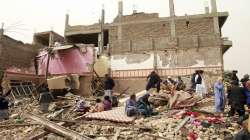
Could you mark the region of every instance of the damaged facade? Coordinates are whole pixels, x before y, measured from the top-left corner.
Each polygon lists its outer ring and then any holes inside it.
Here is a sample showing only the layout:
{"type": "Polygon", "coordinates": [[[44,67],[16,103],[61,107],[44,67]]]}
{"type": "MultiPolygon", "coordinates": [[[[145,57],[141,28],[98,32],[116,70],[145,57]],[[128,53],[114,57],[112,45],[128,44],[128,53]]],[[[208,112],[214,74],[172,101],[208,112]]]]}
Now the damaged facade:
{"type": "Polygon", "coordinates": [[[0,77],[1,87],[5,88],[4,89],[4,92],[10,88],[12,88],[13,92],[11,93],[18,95],[29,93],[31,93],[29,88],[28,90],[27,88],[23,90],[23,86],[28,87],[33,87],[32,83],[34,83],[38,84],[40,78],[36,76],[35,69],[35,57],[38,53],[39,47],[34,45],[26,44],[20,41],[18,41],[8,36],[4,35],[4,30],[0,29],[1,33],[0,34],[0,77]]]}
{"type": "Polygon", "coordinates": [[[145,85],[145,78],[152,70],[156,70],[162,77],[167,76],[182,76],[191,75],[195,70],[199,69],[203,70],[209,74],[216,75],[221,75],[223,70],[223,54],[232,46],[232,42],[222,36],[221,30],[228,16],[228,12],[217,12],[216,0],[211,0],[211,12],[209,11],[209,7],[205,7],[205,14],[178,16],[175,16],[174,5],[173,0],[170,0],[169,8],[170,10],[170,17],[159,17],[158,13],[139,13],[134,10],[132,15],[123,15],[123,4],[120,0],[118,7],[118,14],[112,23],[105,23],[104,12],[102,9],[102,17],[99,23],[87,26],[82,25],[74,26],[69,25],[69,15],[66,15],[65,28],[65,39],[71,43],[87,43],[95,44],[96,47],[99,47],[99,52],[104,55],[106,54],[110,55],[108,68],[112,76],[116,78],[118,91],[120,91],[129,87],[132,89],[140,91],[145,85]],[[138,81],[140,81],[141,85],[138,90],[138,81]]]}

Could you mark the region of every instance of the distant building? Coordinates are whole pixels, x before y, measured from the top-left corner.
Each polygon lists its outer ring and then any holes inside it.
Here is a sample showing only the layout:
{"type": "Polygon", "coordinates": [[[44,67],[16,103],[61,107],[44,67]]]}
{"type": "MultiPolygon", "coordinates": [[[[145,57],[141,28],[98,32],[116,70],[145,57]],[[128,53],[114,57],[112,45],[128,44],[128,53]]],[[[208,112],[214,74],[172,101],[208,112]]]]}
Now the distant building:
{"type": "Polygon", "coordinates": [[[86,26],[82,25],[74,26],[69,25],[69,15],[66,15],[65,28],[65,38],[68,43],[76,43],[95,44],[95,46],[99,48],[101,54],[106,54],[110,55],[110,72],[120,86],[118,90],[126,89],[127,86],[134,91],[143,89],[145,85],[145,78],[152,70],[156,70],[162,77],[167,76],[180,76],[191,75],[196,69],[200,69],[214,76],[221,75],[224,67],[223,54],[232,46],[232,42],[223,36],[221,30],[228,16],[228,12],[217,12],[216,0],[211,0],[211,13],[208,6],[205,7],[205,11],[203,14],[193,15],[175,16],[174,5],[173,0],[169,0],[170,17],[161,17],[156,13],[138,13],[135,9],[131,15],[123,15],[123,3],[119,2],[118,14],[112,23],[105,23],[104,10],[102,10],[102,17],[99,23],[86,26]]]}

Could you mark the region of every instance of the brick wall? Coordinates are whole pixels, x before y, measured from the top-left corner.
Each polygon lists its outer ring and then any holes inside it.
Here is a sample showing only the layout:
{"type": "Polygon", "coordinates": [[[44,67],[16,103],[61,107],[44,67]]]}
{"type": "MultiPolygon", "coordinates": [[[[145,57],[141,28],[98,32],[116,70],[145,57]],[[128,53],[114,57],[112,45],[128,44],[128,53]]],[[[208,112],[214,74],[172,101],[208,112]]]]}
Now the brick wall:
{"type": "Polygon", "coordinates": [[[176,35],[179,36],[184,36],[195,35],[208,34],[212,34],[214,33],[214,29],[213,18],[206,18],[192,19],[188,19],[188,18],[185,20],[177,20],[175,21],[176,25],[176,35]],[[189,25],[187,27],[186,22],[189,21],[189,25]]]}
{"type": "Polygon", "coordinates": [[[219,46],[221,42],[220,36],[214,34],[214,29],[213,18],[200,18],[190,19],[181,19],[175,20],[176,24],[176,32],[177,38],[170,37],[170,25],[169,21],[156,22],[146,23],[137,23],[136,24],[136,19],[132,19],[129,21],[134,21],[135,23],[131,24],[126,24],[122,25],[122,41],[118,41],[118,26],[114,26],[110,27],[109,32],[109,41],[112,53],[116,53],[133,52],[140,51],[145,50],[143,51],[153,50],[153,48],[160,50],[167,48],[184,47],[188,48],[195,47],[208,47],[219,46]],[[188,28],[186,24],[187,20],[189,23],[188,28]]]}
{"type": "MultiPolygon", "coordinates": [[[[141,12],[143,13],[137,13],[130,15],[126,15],[121,18],[121,21],[124,22],[137,21],[141,20],[145,20],[157,18],[159,17],[159,14],[157,13],[145,13],[141,12]]],[[[119,22],[119,20],[117,16],[114,20],[114,22],[119,22]]]]}
{"type": "Polygon", "coordinates": [[[29,68],[32,64],[37,53],[39,48],[38,47],[27,44],[25,44],[19,41],[17,41],[7,36],[4,36],[0,42],[0,48],[1,52],[0,59],[0,69],[5,69],[10,67],[25,68],[29,68]]]}

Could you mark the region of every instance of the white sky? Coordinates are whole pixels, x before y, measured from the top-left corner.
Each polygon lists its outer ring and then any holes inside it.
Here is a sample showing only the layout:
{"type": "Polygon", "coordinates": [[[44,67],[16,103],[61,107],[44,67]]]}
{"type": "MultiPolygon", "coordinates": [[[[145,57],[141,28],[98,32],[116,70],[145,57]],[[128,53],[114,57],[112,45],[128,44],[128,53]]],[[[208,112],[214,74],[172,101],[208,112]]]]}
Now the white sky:
{"type": "MultiPolygon", "coordinates": [[[[6,34],[18,40],[31,43],[33,32],[47,31],[52,29],[62,35],[64,31],[65,15],[67,11],[70,15],[70,25],[85,24],[91,24],[97,22],[100,17],[102,4],[104,4],[106,15],[106,21],[111,22],[118,12],[118,0],[0,0],[0,22],[4,22],[7,29],[6,34]]],[[[250,0],[217,0],[218,10],[221,11],[228,11],[230,15],[223,28],[223,37],[229,37],[233,42],[233,47],[225,55],[225,69],[238,69],[241,75],[246,73],[250,73],[250,62],[249,64],[250,56],[249,57],[250,49],[250,9],[249,11],[250,0]]],[[[123,0],[124,4],[124,14],[131,14],[134,6],[138,12],[156,12],[160,14],[160,16],[169,16],[168,0],[123,0]]],[[[175,0],[175,5],[176,15],[195,14],[204,13],[204,4],[206,0],[175,0]]]]}

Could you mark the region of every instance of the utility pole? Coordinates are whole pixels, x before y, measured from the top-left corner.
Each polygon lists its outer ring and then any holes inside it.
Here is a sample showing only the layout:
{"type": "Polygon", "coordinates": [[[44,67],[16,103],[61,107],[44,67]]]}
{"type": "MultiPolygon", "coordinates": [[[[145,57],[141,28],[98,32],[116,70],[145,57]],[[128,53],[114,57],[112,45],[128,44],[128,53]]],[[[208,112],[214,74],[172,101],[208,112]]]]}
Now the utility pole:
{"type": "Polygon", "coordinates": [[[0,40],[1,40],[4,34],[4,23],[1,24],[0,35],[0,40]]]}

